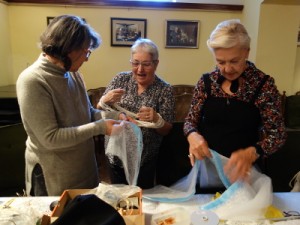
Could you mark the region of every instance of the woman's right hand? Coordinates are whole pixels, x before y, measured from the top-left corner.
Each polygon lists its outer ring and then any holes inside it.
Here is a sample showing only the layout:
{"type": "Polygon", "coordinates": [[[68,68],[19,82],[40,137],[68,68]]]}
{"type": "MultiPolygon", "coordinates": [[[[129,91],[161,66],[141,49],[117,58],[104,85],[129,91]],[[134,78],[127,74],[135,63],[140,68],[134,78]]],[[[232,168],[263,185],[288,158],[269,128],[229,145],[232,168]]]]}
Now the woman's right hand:
{"type": "Polygon", "coordinates": [[[119,126],[121,121],[114,120],[110,119],[105,119],[106,130],[105,135],[106,135],[110,136],[112,132],[114,126],[119,126]]]}
{"type": "Polygon", "coordinates": [[[125,90],[120,88],[116,89],[114,89],[109,91],[104,95],[101,97],[101,101],[102,101],[106,104],[112,104],[116,102],[119,102],[120,101],[122,96],[125,92],[125,90]]]}
{"type": "Polygon", "coordinates": [[[211,153],[209,150],[208,145],[206,141],[203,136],[196,132],[193,132],[188,135],[187,139],[189,143],[189,156],[192,167],[193,166],[195,162],[195,158],[199,160],[203,160],[206,157],[212,157],[211,153]]]}

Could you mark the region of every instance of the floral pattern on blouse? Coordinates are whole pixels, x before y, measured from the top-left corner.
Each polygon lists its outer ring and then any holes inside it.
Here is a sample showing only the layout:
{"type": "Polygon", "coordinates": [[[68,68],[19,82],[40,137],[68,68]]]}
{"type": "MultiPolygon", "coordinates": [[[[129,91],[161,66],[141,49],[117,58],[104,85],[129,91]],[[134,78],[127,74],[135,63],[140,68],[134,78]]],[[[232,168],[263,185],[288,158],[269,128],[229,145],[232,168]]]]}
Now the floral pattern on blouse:
{"type": "MultiPolygon", "coordinates": [[[[155,74],[155,81],[142,93],[138,96],[138,88],[137,83],[133,77],[132,71],[128,72],[122,72],[116,75],[111,82],[107,87],[104,93],[105,94],[109,91],[117,88],[121,88],[125,90],[125,94],[122,96],[121,100],[118,104],[122,107],[136,114],[142,106],[152,107],[156,112],[160,114],[165,121],[172,123],[175,117],[175,102],[173,94],[173,90],[172,86],[160,78],[155,74]]],[[[141,127],[142,132],[143,136],[143,149],[141,163],[142,164],[151,160],[156,159],[163,136],[157,133],[155,129],[141,127]]]]}
{"type": "MultiPolygon", "coordinates": [[[[265,155],[269,155],[275,152],[285,143],[286,135],[284,120],[281,112],[282,105],[281,96],[275,84],[274,78],[270,77],[263,86],[254,103],[259,110],[262,121],[261,133],[262,139],[256,144],[261,147],[265,155]]],[[[242,75],[243,81],[237,92],[232,95],[226,93],[221,89],[221,85],[217,81],[221,75],[218,69],[217,69],[210,73],[211,85],[211,96],[215,97],[232,98],[249,103],[252,99],[258,86],[265,75],[263,72],[256,68],[254,64],[248,61],[247,62],[248,66],[242,75]]],[[[201,110],[207,97],[207,93],[205,91],[204,81],[202,76],[197,83],[194,92],[189,112],[185,120],[184,129],[184,133],[186,136],[193,131],[198,131],[197,127],[201,116],[201,110]]]]}

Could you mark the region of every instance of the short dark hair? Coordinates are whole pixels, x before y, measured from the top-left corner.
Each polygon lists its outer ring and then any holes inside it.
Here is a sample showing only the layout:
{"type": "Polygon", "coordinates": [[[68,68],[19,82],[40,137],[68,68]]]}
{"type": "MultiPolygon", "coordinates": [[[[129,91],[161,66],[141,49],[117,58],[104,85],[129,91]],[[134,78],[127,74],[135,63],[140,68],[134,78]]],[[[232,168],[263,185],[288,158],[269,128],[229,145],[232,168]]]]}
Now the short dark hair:
{"type": "Polygon", "coordinates": [[[68,56],[69,53],[75,50],[85,49],[83,48],[96,49],[101,43],[101,39],[99,34],[83,19],[77,16],[69,15],[62,15],[54,18],[40,37],[42,51],[51,56],[56,58],[60,60],[64,63],[64,66],[67,71],[70,69],[72,63],[68,56]]]}

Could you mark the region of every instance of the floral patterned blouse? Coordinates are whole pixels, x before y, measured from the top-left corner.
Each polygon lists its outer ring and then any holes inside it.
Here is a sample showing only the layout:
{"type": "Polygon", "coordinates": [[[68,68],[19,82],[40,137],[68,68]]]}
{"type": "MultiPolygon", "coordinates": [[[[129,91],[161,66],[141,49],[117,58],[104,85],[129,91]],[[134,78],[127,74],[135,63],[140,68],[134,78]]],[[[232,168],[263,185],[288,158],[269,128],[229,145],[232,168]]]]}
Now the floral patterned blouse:
{"type": "MultiPolygon", "coordinates": [[[[284,143],[286,139],[286,134],[284,120],[281,111],[282,105],[281,96],[275,84],[274,78],[269,77],[263,86],[254,103],[259,110],[262,122],[261,131],[261,138],[256,145],[263,154],[269,155],[277,151],[284,143]]],[[[211,96],[225,98],[229,99],[234,98],[239,101],[250,102],[254,95],[256,90],[265,74],[255,67],[253,63],[247,61],[248,66],[242,75],[243,81],[237,92],[232,95],[227,94],[221,89],[221,85],[219,84],[218,79],[221,75],[218,69],[211,72],[209,76],[211,80],[211,96]]],[[[201,116],[201,111],[204,105],[207,95],[205,88],[204,80],[202,76],[196,85],[189,112],[185,120],[184,129],[184,133],[187,137],[193,131],[199,132],[198,127],[201,116]]]]}
{"type": "MultiPolygon", "coordinates": [[[[116,75],[111,82],[107,87],[104,93],[105,94],[109,91],[117,88],[121,88],[125,90],[125,94],[122,96],[121,100],[118,104],[122,107],[136,114],[142,106],[152,107],[156,112],[160,114],[165,121],[172,123],[174,119],[175,115],[175,103],[174,99],[172,86],[160,78],[155,74],[155,80],[142,94],[138,95],[138,88],[137,83],[133,77],[132,71],[128,72],[122,72],[116,75]]],[[[157,133],[155,129],[141,127],[142,132],[143,136],[143,150],[142,155],[141,164],[156,159],[163,136],[157,133]]]]}

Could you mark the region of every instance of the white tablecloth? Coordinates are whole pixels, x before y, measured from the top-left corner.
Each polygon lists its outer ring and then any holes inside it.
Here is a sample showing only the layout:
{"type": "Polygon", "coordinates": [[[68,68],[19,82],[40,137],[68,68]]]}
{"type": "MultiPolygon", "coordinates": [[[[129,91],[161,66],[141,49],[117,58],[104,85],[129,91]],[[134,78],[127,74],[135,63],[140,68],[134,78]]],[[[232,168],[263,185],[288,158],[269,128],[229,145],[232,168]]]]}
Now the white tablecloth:
{"type": "MultiPolygon", "coordinates": [[[[156,214],[159,213],[180,207],[191,213],[194,211],[198,210],[200,206],[212,200],[213,195],[205,194],[196,195],[190,200],[186,202],[178,203],[164,203],[152,202],[147,200],[143,200],[143,211],[146,215],[146,225],[151,225],[151,217],[156,214]]],[[[272,205],[285,212],[294,211],[300,212],[300,192],[288,192],[284,193],[273,193],[273,203],[272,205]]],[[[300,220],[289,220],[291,221],[277,222],[273,224],[280,225],[282,224],[287,225],[300,225],[300,220]]]]}
{"type": "MultiPolygon", "coordinates": [[[[40,217],[44,214],[48,214],[51,212],[49,207],[51,202],[59,199],[59,196],[52,197],[14,197],[16,198],[8,197],[0,197],[0,210],[4,210],[2,206],[10,200],[14,199],[10,206],[11,208],[15,209],[19,209],[23,212],[28,211],[32,217],[40,217]]],[[[177,203],[164,203],[152,202],[147,200],[143,200],[143,212],[146,216],[146,225],[150,225],[151,217],[156,214],[164,211],[181,207],[190,212],[192,212],[200,208],[199,206],[210,201],[213,195],[204,194],[195,195],[195,196],[187,202],[177,203]]],[[[291,211],[295,211],[300,212],[300,192],[288,192],[286,193],[274,193],[273,205],[279,209],[286,212],[291,211]]],[[[274,223],[277,225],[300,225],[300,220],[289,220],[291,221],[279,222],[274,223]]],[[[1,225],[3,224],[0,222],[1,225]]]]}

